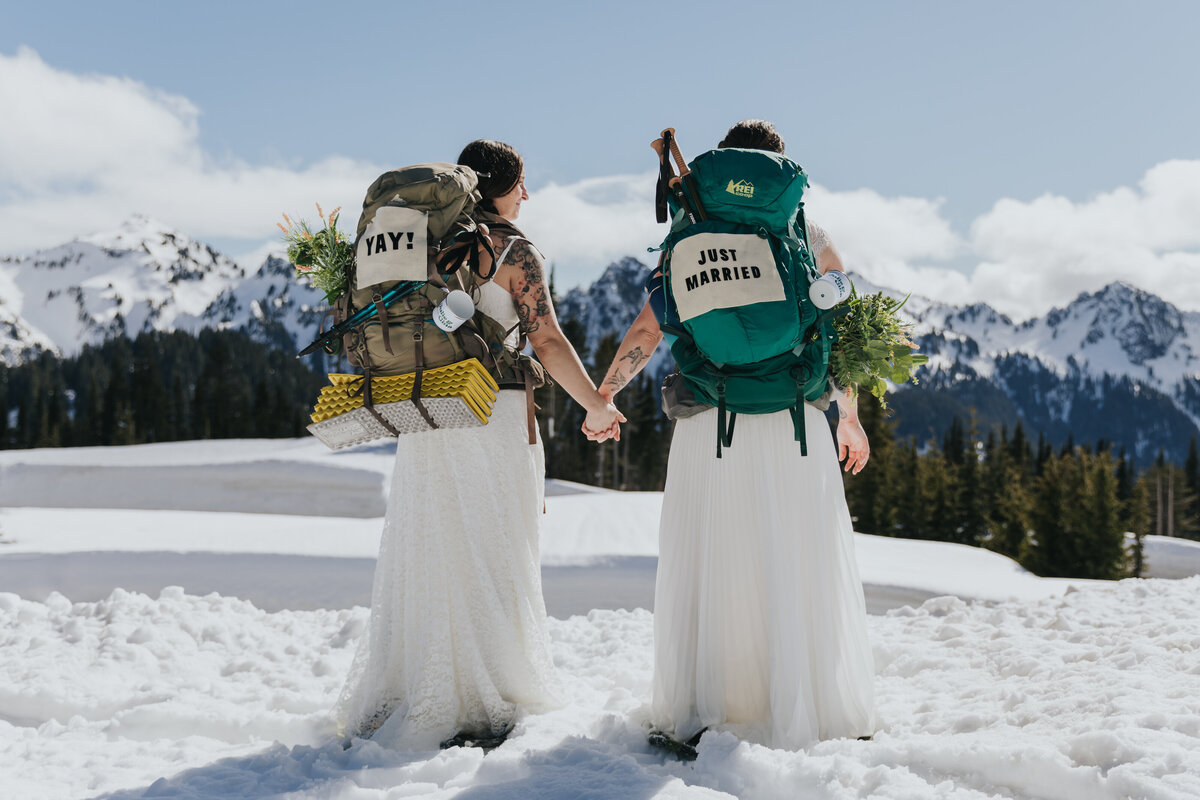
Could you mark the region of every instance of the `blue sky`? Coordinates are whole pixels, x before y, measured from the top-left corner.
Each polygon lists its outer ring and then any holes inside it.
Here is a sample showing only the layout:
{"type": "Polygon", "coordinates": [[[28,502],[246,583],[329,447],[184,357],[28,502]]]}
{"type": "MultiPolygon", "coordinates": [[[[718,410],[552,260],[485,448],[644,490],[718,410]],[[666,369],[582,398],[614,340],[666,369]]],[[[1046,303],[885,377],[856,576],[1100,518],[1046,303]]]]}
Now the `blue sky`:
{"type": "MultiPolygon", "coordinates": [[[[32,146],[0,135],[0,201],[35,208],[51,186],[72,196],[58,205],[80,210],[77,229],[62,235],[72,220],[46,221],[51,203],[17,228],[0,226],[0,252],[19,252],[56,243],[138,210],[239,255],[267,241],[276,215],[240,202],[251,183],[279,185],[278,195],[262,197],[260,207],[303,212],[302,197],[354,207],[374,172],[426,160],[453,160],[462,144],[475,137],[503,138],[524,152],[533,200],[526,220],[576,282],[590,278],[617,252],[635,253],[657,234],[632,211],[653,162],[648,143],[665,124],[677,127],[684,149],[694,154],[716,142],[731,122],[751,115],[773,119],[819,188],[809,203],[844,251],[876,280],[922,282],[951,271],[948,299],[984,299],[991,284],[971,278],[980,264],[1006,260],[987,243],[999,208],[1016,227],[1069,206],[1065,228],[1121,225],[1122,197],[1098,211],[1097,199],[1132,192],[1141,205],[1168,202],[1186,230],[1190,212],[1192,167],[1200,157],[1200,112],[1193,98],[1200,76],[1193,38],[1200,27],[1200,4],[1187,2],[828,3],[410,3],[47,3],[10,7],[0,32],[0,99],[55,132],[22,127],[32,146]],[[60,86],[72,99],[106,81],[96,114],[124,112],[123,88],[139,96],[125,116],[132,131],[105,120],[87,145],[61,144],[117,166],[121,160],[93,139],[134,141],[154,125],[170,131],[145,145],[165,162],[191,164],[179,188],[219,206],[223,189],[235,221],[127,184],[136,162],[118,179],[80,166],[36,169],[15,160],[55,157],[39,144],[73,124],[49,98],[60,86]],[[46,91],[2,95],[8,81],[46,82],[46,91]],[[564,231],[580,224],[599,228],[576,237],[564,231]],[[85,212],[91,199],[105,214],[85,212]]],[[[1165,281],[1169,268],[1200,269],[1200,243],[1172,230],[1163,241],[1145,241],[1143,268],[1165,281]]],[[[1119,274],[1117,262],[1101,275],[1081,274],[1040,301],[1043,306],[1119,274]]],[[[1066,270],[1094,255],[1080,244],[1061,260],[1066,270]]],[[[1034,253],[1056,239],[1019,245],[1034,253]]],[[[149,158],[159,176],[173,172],[149,158]]]]}

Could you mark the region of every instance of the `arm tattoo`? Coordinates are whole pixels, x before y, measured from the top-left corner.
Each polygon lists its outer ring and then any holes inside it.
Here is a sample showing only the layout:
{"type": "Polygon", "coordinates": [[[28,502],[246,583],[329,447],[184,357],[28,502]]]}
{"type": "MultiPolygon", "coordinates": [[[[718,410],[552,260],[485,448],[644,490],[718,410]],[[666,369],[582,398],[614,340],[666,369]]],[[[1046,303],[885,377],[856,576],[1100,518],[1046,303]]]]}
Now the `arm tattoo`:
{"type": "Polygon", "coordinates": [[[641,362],[645,360],[646,356],[643,351],[640,345],[628,351],[621,356],[620,360],[630,360],[630,368],[635,371],[641,362]]]}
{"type": "Polygon", "coordinates": [[[625,386],[628,380],[620,370],[621,369],[615,369],[611,377],[610,377],[605,381],[605,385],[611,387],[614,393],[618,391],[625,386]]]}
{"type": "Polygon", "coordinates": [[[509,256],[512,264],[521,271],[513,286],[512,295],[522,329],[527,334],[539,330],[543,320],[553,314],[548,291],[545,283],[544,270],[540,258],[534,249],[524,241],[513,244],[509,256]]]}

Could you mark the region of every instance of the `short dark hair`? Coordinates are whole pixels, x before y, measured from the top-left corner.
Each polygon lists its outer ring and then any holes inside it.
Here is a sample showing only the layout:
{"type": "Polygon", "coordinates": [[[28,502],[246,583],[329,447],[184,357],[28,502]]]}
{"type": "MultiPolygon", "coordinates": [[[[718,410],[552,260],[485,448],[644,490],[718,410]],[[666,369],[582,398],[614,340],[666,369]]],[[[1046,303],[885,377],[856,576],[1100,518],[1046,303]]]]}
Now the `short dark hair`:
{"type": "Polygon", "coordinates": [[[480,139],[471,142],[464,147],[458,158],[457,163],[472,168],[479,176],[478,188],[482,196],[484,206],[494,210],[491,199],[510,193],[520,180],[523,170],[523,160],[513,147],[505,143],[493,140],[480,139]]]}
{"type": "Polygon", "coordinates": [[[773,151],[780,154],[785,152],[785,143],[773,124],[765,120],[757,119],[749,119],[738,122],[731,127],[722,141],[718,144],[718,148],[743,148],[773,151]]]}

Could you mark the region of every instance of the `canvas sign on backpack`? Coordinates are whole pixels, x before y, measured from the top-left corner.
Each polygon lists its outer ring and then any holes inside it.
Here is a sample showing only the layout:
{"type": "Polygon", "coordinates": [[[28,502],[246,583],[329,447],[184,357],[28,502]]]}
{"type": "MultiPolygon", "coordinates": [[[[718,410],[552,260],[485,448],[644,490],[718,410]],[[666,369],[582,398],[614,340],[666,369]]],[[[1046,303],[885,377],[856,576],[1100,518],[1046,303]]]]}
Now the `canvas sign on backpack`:
{"type": "MultiPolygon", "coordinates": [[[[822,315],[809,299],[809,285],[820,276],[809,246],[802,212],[807,176],[799,165],[778,153],[726,147],[701,154],[684,169],[685,179],[669,178],[670,164],[663,163],[662,180],[674,188],[664,198],[673,218],[672,229],[662,244],[662,285],[666,300],[661,324],[682,378],[699,401],[718,407],[717,455],[732,442],[736,413],[763,414],[790,409],[796,438],[806,455],[803,403],[821,398],[828,390],[828,356],[834,335],[829,313],[822,315]]],[[[660,151],[665,162],[669,148],[660,151]]]]}

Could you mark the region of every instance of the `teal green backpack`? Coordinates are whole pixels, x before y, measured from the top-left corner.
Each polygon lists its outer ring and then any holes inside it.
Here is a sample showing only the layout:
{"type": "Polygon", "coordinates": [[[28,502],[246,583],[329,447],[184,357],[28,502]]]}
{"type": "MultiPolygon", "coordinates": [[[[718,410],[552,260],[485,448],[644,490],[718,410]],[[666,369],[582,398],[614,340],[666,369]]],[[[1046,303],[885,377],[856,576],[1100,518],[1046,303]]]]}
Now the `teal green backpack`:
{"type": "Polygon", "coordinates": [[[684,182],[673,180],[675,195],[666,197],[675,222],[661,246],[665,307],[661,324],[680,372],[697,400],[718,407],[717,456],[732,443],[736,413],[763,414],[789,409],[802,455],[807,455],[803,404],[825,396],[828,388],[828,360],[834,334],[829,312],[821,315],[809,299],[808,286],[820,275],[807,241],[802,201],[808,178],[800,166],[782,155],[760,150],[726,148],[707,151],[694,160],[684,182]]]}

